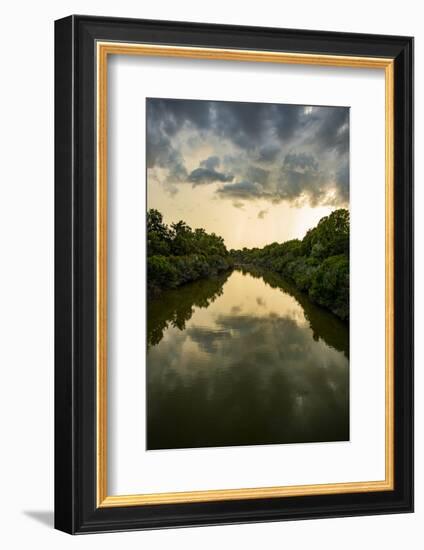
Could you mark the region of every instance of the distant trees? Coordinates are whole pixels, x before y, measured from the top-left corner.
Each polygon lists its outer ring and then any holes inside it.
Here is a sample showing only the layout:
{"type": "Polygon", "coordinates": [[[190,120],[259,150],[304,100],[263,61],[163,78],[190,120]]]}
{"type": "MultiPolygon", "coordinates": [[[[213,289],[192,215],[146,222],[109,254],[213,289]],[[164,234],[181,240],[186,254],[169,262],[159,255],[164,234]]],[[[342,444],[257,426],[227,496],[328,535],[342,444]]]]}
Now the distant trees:
{"type": "Polygon", "coordinates": [[[343,320],[349,320],[349,212],[345,209],[340,209],[332,212],[329,216],[322,218],[316,227],[308,231],[303,240],[292,240],[281,244],[273,243],[261,249],[256,248],[252,249],[232,250],[231,254],[235,262],[239,264],[255,264],[273,270],[292,281],[298,289],[307,293],[312,301],[329,309],[343,320]]]}
{"type": "Polygon", "coordinates": [[[223,238],[214,233],[209,234],[203,229],[192,230],[183,220],[168,226],[163,222],[163,216],[158,210],[150,209],[147,213],[147,255],[148,289],[150,293],[155,293],[165,288],[174,288],[180,285],[200,278],[209,276],[228,269],[232,266],[232,259],[226,248],[223,238]]]}
{"type": "Polygon", "coordinates": [[[310,229],[302,240],[295,239],[282,243],[273,243],[261,248],[235,250],[227,251],[223,238],[213,233],[209,234],[203,229],[192,229],[183,220],[167,226],[163,221],[163,216],[158,210],[150,209],[147,214],[147,256],[148,290],[151,295],[167,288],[175,288],[185,283],[210,276],[229,269],[235,265],[256,265],[275,271],[294,284],[296,288],[306,293],[312,301],[328,309],[345,321],[349,319],[349,211],[340,209],[321,219],[316,227],[310,229]]]}

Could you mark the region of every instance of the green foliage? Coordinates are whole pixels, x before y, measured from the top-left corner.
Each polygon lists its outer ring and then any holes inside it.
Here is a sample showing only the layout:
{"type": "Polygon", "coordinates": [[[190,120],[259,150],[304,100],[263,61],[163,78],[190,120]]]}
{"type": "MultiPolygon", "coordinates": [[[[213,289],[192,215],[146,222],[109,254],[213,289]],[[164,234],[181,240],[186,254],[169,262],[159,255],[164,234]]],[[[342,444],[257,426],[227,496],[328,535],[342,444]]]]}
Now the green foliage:
{"type": "Polygon", "coordinates": [[[158,210],[150,209],[147,213],[147,248],[149,256],[162,255],[166,256],[169,255],[172,238],[172,234],[168,227],[164,224],[162,215],[158,210]]]}
{"type": "Polygon", "coordinates": [[[349,320],[349,211],[342,209],[332,212],[329,216],[322,218],[316,227],[308,231],[303,240],[294,239],[283,243],[272,243],[261,249],[257,248],[227,251],[223,238],[213,233],[209,234],[203,229],[191,229],[183,220],[168,226],[163,222],[163,216],[159,211],[152,209],[147,212],[147,251],[148,291],[153,294],[165,289],[169,289],[228,270],[234,265],[257,265],[271,270],[280,274],[294,284],[296,288],[306,293],[312,301],[328,309],[344,320],[349,320]]]}
{"type": "Polygon", "coordinates": [[[312,301],[330,310],[345,321],[349,319],[349,212],[343,208],[332,212],[329,216],[322,218],[316,227],[308,231],[303,240],[292,240],[281,244],[275,243],[268,245],[261,249],[256,248],[252,249],[232,250],[231,255],[237,265],[257,265],[275,271],[290,280],[300,290],[307,293],[312,301]]]}
{"type": "Polygon", "coordinates": [[[165,256],[156,255],[148,257],[147,270],[149,284],[154,282],[154,286],[161,288],[171,288],[175,286],[178,279],[178,272],[177,270],[170,260],[170,258],[165,256]]]}
{"type": "Polygon", "coordinates": [[[342,319],[348,319],[349,315],[349,260],[346,254],[345,255],[332,256],[324,260],[315,273],[309,291],[310,298],[317,303],[330,309],[342,319]]]}
{"type": "Polygon", "coordinates": [[[157,293],[163,289],[174,288],[186,283],[215,274],[228,269],[232,266],[232,259],[226,248],[222,237],[206,233],[204,229],[198,229],[192,230],[183,220],[168,226],[164,224],[162,215],[158,210],[150,209],[147,214],[147,255],[148,289],[149,293],[157,293]]]}
{"type": "Polygon", "coordinates": [[[349,212],[345,209],[340,209],[332,212],[329,216],[322,218],[316,227],[308,231],[302,242],[302,254],[308,256],[313,256],[322,259],[332,256],[342,254],[349,254],[349,212]]]}

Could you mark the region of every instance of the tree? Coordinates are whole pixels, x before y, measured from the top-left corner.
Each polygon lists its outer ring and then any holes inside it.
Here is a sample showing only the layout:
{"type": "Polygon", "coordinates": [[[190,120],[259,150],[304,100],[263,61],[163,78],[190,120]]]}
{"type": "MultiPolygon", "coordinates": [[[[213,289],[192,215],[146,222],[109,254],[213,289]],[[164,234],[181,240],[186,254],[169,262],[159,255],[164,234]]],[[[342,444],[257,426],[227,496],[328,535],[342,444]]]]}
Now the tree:
{"type": "Polygon", "coordinates": [[[341,318],[347,320],[349,316],[349,228],[350,222],[348,209],[340,209],[334,211],[328,216],[321,219],[316,227],[308,231],[302,241],[296,239],[282,243],[273,243],[261,249],[245,249],[232,252],[232,257],[239,263],[258,265],[277,272],[294,283],[298,289],[308,294],[311,300],[329,309],[341,318]]]}
{"type": "Polygon", "coordinates": [[[193,230],[182,220],[168,227],[163,221],[162,215],[158,210],[150,209],[147,214],[148,290],[152,293],[156,293],[165,288],[173,288],[191,281],[211,275],[229,269],[232,264],[232,260],[228,253],[223,238],[213,233],[209,235],[203,228],[193,230]]]}
{"type": "Polygon", "coordinates": [[[307,256],[311,255],[321,259],[340,254],[349,254],[349,228],[350,222],[348,209],[339,209],[332,212],[329,216],[322,218],[316,227],[308,231],[302,242],[302,253],[307,256]]]}
{"type": "Polygon", "coordinates": [[[163,222],[163,216],[158,210],[150,209],[147,213],[147,248],[148,256],[161,255],[168,255],[170,251],[170,247],[172,236],[168,228],[163,222]]]}

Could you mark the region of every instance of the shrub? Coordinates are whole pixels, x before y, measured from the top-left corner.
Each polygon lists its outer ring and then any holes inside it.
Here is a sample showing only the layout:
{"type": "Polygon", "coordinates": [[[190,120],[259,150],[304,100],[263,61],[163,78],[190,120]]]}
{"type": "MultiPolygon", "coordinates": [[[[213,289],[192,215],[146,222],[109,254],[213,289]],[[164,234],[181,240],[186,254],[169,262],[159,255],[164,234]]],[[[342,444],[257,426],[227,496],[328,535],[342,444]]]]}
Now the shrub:
{"type": "Polygon", "coordinates": [[[148,271],[148,286],[152,288],[171,288],[175,286],[178,280],[178,272],[174,265],[169,260],[166,256],[150,256],[147,263],[148,271]]]}
{"type": "Polygon", "coordinates": [[[315,302],[330,309],[334,313],[346,321],[349,317],[349,261],[347,255],[340,255],[327,258],[319,267],[314,274],[309,292],[310,298],[315,302]]]}

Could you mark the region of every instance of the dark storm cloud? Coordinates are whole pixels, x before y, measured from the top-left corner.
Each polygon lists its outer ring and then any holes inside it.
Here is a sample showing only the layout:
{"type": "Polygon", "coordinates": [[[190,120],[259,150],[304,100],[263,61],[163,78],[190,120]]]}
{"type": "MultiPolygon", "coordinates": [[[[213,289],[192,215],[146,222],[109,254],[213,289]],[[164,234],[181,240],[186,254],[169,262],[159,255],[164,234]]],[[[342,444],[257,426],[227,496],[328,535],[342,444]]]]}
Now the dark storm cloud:
{"type": "Polygon", "coordinates": [[[225,174],[212,170],[205,168],[197,168],[190,173],[188,177],[188,181],[196,184],[208,183],[217,182],[228,182],[233,180],[234,176],[231,174],[225,174]]]}
{"type": "Polygon", "coordinates": [[[336,173],[337,191],[339,195],[341,202],[348,202],[349,198],[349,171],[348,158],[346,161],[340,168],[336,173]]]}
{"type": "Polygon", "coordinates": [[[318,163],[312,155],[303,153],[295,154],[297,153],[290,153],[285,156],[284,161],[284,167],[288,170],[292,170],[300,172],[304,172],[310,170],[318,170],[318,163]]]}
{"type": "Polygon", "coordinates": [[[220,165],[220,159],[219,157],[215,155],[216,156],[211,156],[204,160],[200,162],[200,166],[207,169],[212,170],[216,170],[220,165]]]}
{"type": "MultiPolygon", "coordinates": [[[[274,203],[285,201],[297,204],[308,203],[312,206],[328,202],[328,195],[334,189],[338,195],[330,199],[337,204],[347,198],[346,193],[349,187],[339,181],[339,190],[337,186],[337,179],[328,177],[320,170],[318,162],[311,154],[291,154],[286,155],[280,167],[273,178],[265,178],[262,183],[256,181],[248,180],[226,184],[218,190],[219,195],[237,199],[251,200],[256,199],[266,199],[274,203]]],[[[344,173],[340,171],[340,178],[344,177],[344,173]]]]}
{"type": "Polygon", "coordinates": [[[307,198],[308,202],[313,206],[323,202],[331,182],[326,179],[324,174],[320,172],[318,163],[312,155],[302,153],[300,154],[290,154],[286,155],[281,171],[281,176],[277,184],[274,201],[285,200],[293,201],[300,200],[307,198]]]}
{"type": "Polygon", "coordinates": [[[266,194],[262,185],[248,181],[242,181],[231,184],[226,184],[216,192],[222,196],[226,196],[231,198],[246,199],[258,198],[262,197],[266,194]]]}
{"type": "Polygon", "coordinates": [[[148,104],[146,119],[147,129],[146,162],[148,168],[159,167],[168,169],[168,180],[174,183],[184,181],[187,177],[187,171],[181,153],[173,145],[171,140],[172,136],[168,123],[169,117],[165,115],[165,109],[155,103],[148,104]]]}
{"type": "Polygon", "coordinates": [[[311,136],[306,140],[310,143],[315,143],[322,150],[335,150],[340,153],[347,153],[349,146],[349,110],[345,108],[320,108],[311,115],[311,120],[308,125],[310,130],[312,130],[311,136]]]}
{"type": "Polygon", "coordinates": [[[240,103],[229,103],[225,102],[221,103],[216,102],[211,110],[213,117],[213,127],[216,133],[220,138],[227,139],[243,149],[248,150],[253,150],[262,140],[267,130],[267,125],[271,115],[270,106],[266,104],[240,103]]]}
{"type": "Polygon", "coordinates": [[[349,112],[346,108],[224,102],[156,99],[147,99],[147,168],[165,168],[167,175],[162,181],[169,187],[177,188],[175,184],[190,183],[194,186],[208,184],[219,185],[215,192],[222,198],[250,200],[265,199],[275,203],[285,201],[296,204],[307,202],[313,206],[320,204],[344,205],[348,202],[349,188],[349,112]],[[187,166],[191,157],[202,145],[214,153],[199,163],[198,167],[188,171],[187,166]]]}
{"type": "Polygon", "coordinates": [[[216,156],[211,156],[200,162],[200,166],[192,171],[188,176],[187,180],[195,185],[217,182],[228,182],[232,181],[234,177],[233,174],[219,172],[217,169],[220,164],[220,159],[216,156]]]}
{"type": "Polygon", "coordinates": [[[246,170],[246,178],[254,182],[259,183],[265,186],[268,181],[270,174],[270,170],[265,170],[259,167],[253,165],[249,165],[246,170]]]}
{"type": "Polygon", "coordinates": [[[296,134],[303,131],[308,119],[303,106],[277,105],[270,105],[270,119],[271,119],[277,135],[281,140],[291,139],[296,134]]]}
{"type": "Polygon", "coordinates": [[[168,136],[172,137],[176,135],[185,124],[191,124],[197,128],[202,129],[208,129],[210,126],[210,111],[212,102],[206,101],[174,100],[176,99],[147,99],[147,110],[148,114],[155,123],[160,126],[162,131],[168,136]]]}
{"type": "Polygon", "coordinates": [[[275,143],[270,143],[265,145],[259,149],[257,160],[264,163],[273,162],[277,157],[281,151],[281,146],[275,143]]]}

